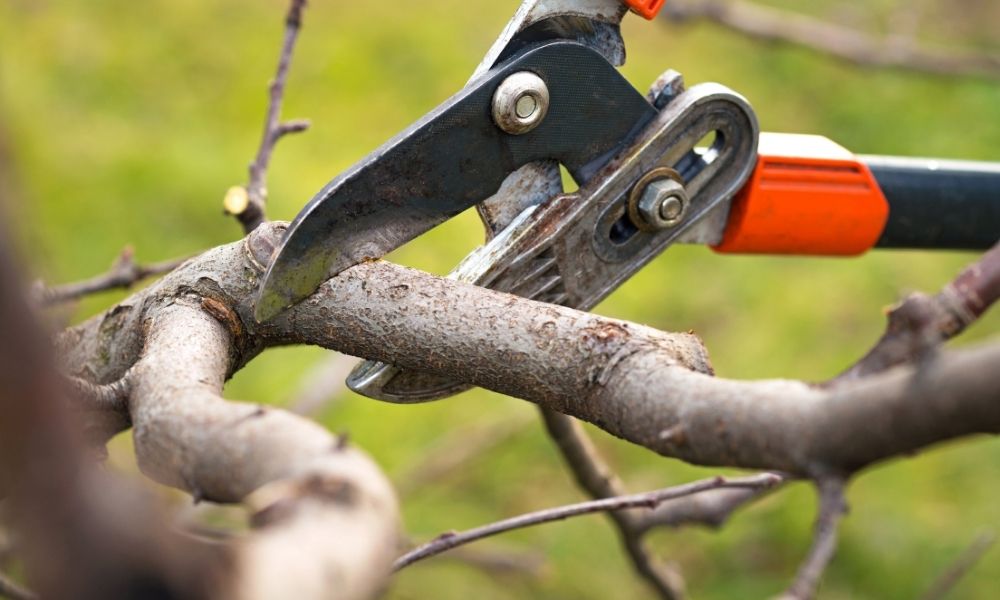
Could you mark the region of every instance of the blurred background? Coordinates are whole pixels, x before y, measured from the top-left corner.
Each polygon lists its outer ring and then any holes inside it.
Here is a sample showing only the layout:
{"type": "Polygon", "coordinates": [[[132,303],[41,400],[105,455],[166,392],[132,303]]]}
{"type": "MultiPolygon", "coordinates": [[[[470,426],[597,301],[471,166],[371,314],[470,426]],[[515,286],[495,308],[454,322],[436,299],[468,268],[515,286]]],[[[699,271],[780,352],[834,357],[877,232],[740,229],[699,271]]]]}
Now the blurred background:
{"type": "MultiPolygon", "coordinates": [[[[20,195],[11,225],[36,276],[54,284],[104,272],[124,245],[135,245],[138,260],[150,262],[189,254],[242,237],[236,221],[220,214],[225,189],[245,182],[245,167],[256,150],[286,9],[284,0],[8,0],[0,4],[0,119],[20,195]]],[[[720,377],[827,379],[846,367],[872,344],[883,328],[883,309],[910,290],[936,291],[975,256],[961,253],[875,252],[854,260],[721,256],[701,247],[676,247],[663,254],[595,310],[667,330],[693,330],[705,340],[720,377]]],[[[430,0],[384,3],[311,0],[292,69],[283,116],[311,118],[311,130],[280,142],[269,173],[270,217],[289,220],[324,183],[460,88],[517,6],[517,0],[430,0]]],[[[682,71],[688,83],[717,80],[749,97],[765,130],[824,134],[856,152],[1000,160],[1000,80],[860,68],[793,45],[755,41],[709,23],[646,22],[633,16],[623,26],[630,56],[623,72],[642,91],[667,67],[682,71]]],[[[400,487],[407,531],[417,540],[527,511],[582,499],[527,403],[478,390],[436,403],[413,406],[382,404],[327,385],[316,418],[371,452],[400,487]]],[[[955,442],[869,470],[854,483],[840,549],[820,591],[823,598],[913,598],[980,533],[1000,529],[1000,438],[955,442]]],[[[389,598],[652,598],[620,552],[614,531],[601,515],[524,530],[479,544],[483,552],[513,555],[530,567],[504,571],[442,557],[407,569],[394,581],[389,598]]],[[[815,501],[811,489],[799,484],[742,512],[722,531],[662,530],[650,537],[657,554],[680,563],[694,598],[752,598],[778,593],[790,580],[810,540],[815,501]]],[[[986,0],[880,0],[867,2],[773,0],[770,4],[880,35],[918,32],[919,39],[945,48],[1000,52],[1000,7],[986,0]]],[[[269,351],[237,375],[225,390],[229,398],[282,405],[301,401],[302,389],[317,391],[317,373],[345,365],[323,350],[294,348],[269,351]]],[[[481,226],[470,211],[396,252],[393,260],[443,275],[483,239],[481,226]]],[[[600,447],[634,492],[661,487],[714,472],[669,461],[590,429],[600,447]]],[[[994,547],[954,591],[954,598],[996,598],[1000,579],[1000,548],[994,547]]],[[[80,302],[71,318],[80,321],[125,296],[109,293],[80,302]]],[[[955,343],[967,344],[1000,332],[996,309],[955,343]]],[[[127,434],[112,443],[113,463],[134,470],[127,434]]]]}

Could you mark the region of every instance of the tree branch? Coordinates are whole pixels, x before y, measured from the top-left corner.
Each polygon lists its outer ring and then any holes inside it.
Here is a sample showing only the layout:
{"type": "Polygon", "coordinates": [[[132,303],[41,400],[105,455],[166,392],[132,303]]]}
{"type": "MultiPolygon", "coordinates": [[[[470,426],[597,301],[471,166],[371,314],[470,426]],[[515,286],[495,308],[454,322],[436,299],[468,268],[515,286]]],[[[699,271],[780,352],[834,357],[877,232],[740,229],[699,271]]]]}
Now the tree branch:
{"type": "Polygon", "coordinates": [[[233,361],[235,332],[223,306],[180,297],[151,316],[143,356],[135,365],[130,403],[137,460],[142,471],[159,482],[189,491],[195,498],[224,502],[244,501],[253,511],[254,535],[241,539],[234,549],[236,595],[242,598],[324,598],[329,596],[329,573],[337,573],[338,598],[370,598],[383,587],[396,548],[398,511],[392,487],[371,460],[313,422],[280,410],[228,402],[218,396],[233,361]]]}
{"type": "Polygon", "coordinates": [[[672,0],[664,6],[663,16],[678,23],[694,19],[705,19],[757,40],[785,42],[818,51],[823,54],[863,66],[894,67],[948,76],[965,75],[994,78],[1000,77],[1000,56],[920,46],[906,36],[891,36],[885,39],[782,9],[771,8],[740,0],[672,0]]]}
{"type": "Polygon", "coordinates": [[[839,522],[848,509],[844,499],[844,481],[834,477],[824,477],[817,482],[819,501],[819,507],[813,542],[808,555],[800,568],[792,584],[782,597],[786,600],[807,600],[813,598],[820,580],[827,566],[832,559],[836,549],[839,522]]]}
{"type": "Polygon", "coordinates": [[[975,566],[978,561],[993,547],[997,540],[997,536],[993,531],[980,534],[932,584],[926,592],[921,596],[919,600],[940,600],[948,596],[964,575],[975,566]]]}
{"type": "Polygon", "coordinates": [[[1000,241],[994,247],[965,269],[933,297],[920,293],[912,294],[888,312],[886,331],[873,348],[851,368],[837,377],[834,381],[860,378],[900,364],[921,360],[942,343],[962,332],[990,308],[1000,297],[1000,241]]]}
{"type": "Polygon", "coordinates": [[[40,306],[50,306],[79,299],[85,296],[113,289],[129,289],[135,284],[147,278],[172,271],[182,264],[187,258],[175,259],[144,265],[136,263],[134,259],[134,249],[130,246],[126,246],[107,272],[79,282],[64,284],[47,288],[38,283],[32,293],[40,306]]]}
{"type": "Polygon", "coordinates": [[[692,496],[664,502],[654,510],[642,514],[636,524],[637,530],[643,533],[658,527],[680,527],[688,525],[700,525],[714,529],[720,529],[736,511],[761,498],[771,494],[785,485],[786,480],[772,487],[756,489],[726,489],[714,490],[692,496]]]}
{"type": "Polygon", "coordinates": [[[224,205],[226,211],[236,217],[242,225],[245,232],[250,233],[266,220],[266,203],[267,199],[266,176],[272,152],[278,141],[287,134],[304,131],[310,126],[307,120],[280,121],[281,109],[289,70],[297,37],[302,25],[302,15],[307,0],[291,0],[285,20],[285,31],[275,76],[269,87],[269,100],[261,142],[255,157],[248,167],[248,181],[245,187],[232,189],[227,193],[224,205]]]}
{"type": "Polygon", "coordinates": [[[120,380],[104,385],[94,384],[78,377],[70,377],[67,381],[74,397],[82,401],[85,409],[112,411],[122,413],[128,413],[127,401],[130,390],[130,372],[127,372],[120,380]]]}
{"type": "MultiPolygon", "coordinates": [[[[265,325],[255,323],[252,316],[257,280],[246,273],[260,273],[283,229],[279,224],[259,228],[243,242],[217,248],[109,312],[67,332],[60,339],[68,372],[102,384],[118,379],[136,361],[144,316],[158,310],[158,303],[186,293],[212,298],[232,308],[236,347],[261,349],[273,345],[308,343],[463,380],[585,420],[617,436],[665,455],[704,465],[756,468],[810,477],[833,472],[847,474],[872,463],[959,436],[1000,431],[1000,372],[992,367],[1000,361],[1000,344],[937,354],[917,368],[908,365],[822,389],[792,380],[734,381],[713,377],[701,342],[693,335],[668,333],[559,306],[543,304],[381,262],[361,263],[325,283],[314,295],[265,325]]],[[[253,352],[243,351],[233,369],[252,359],[253,352]]]]}
{"type": "Polygon", "coordinates": [[[729,479],[718,477],[646,493],[595,500],[529,513],[458,533],[452,532],[444,534],[400,557],[392,567],[397,571],[413,563],[474,541],[509,531],[582,515],[640,507],[652,508],[664,501],[713,489],[728,488],[754,488],[772,485],[779,480],[770,473],[748,477],[729,479]]]}
{"type": "MultiPolygon", "coordinates": [[[[547,432],[554,442],[580,488],[596,500],[624,496],[626,492],[624,486],[611,469],[601,458],[593,444],[576,420],[548,409],[540,409],[547,432]]],[[[656,592],[660,597],[668,600],[684,597],[684,581],[679,571],[671,565],[663,564],[650,554],[642,539],[643,532],[639,524],[644,511],[615,510],[607,513],[618,533],[623,547],[635,570],[656,592]]]]}
{"type": "Polygon", "coordinates": [[[48,343],[25,298],[20,297],[21,283],[2,243],[6,238],[0,233],[0,328],[5,338],[0,347],[0,475],[0,495],[8,495],[3,509],[16,529],[19,555],[24,561],[27,579],[42,597],[92,599],[111,597],[128,599],[147,596],[198,598],[219,597],[226,568],[219,550],[188,544],[171,536],[159,527],[160,519],[146,497],[85,461],[78,426],[68,411],[67,384],[56,374],[48,343]]]}
{"type": "Polygon", "coordinates": [[[7,577],[0,573],[0,598],[8,598],[11,600],[36,600],[38,595],[19,585],[7,577]]]}

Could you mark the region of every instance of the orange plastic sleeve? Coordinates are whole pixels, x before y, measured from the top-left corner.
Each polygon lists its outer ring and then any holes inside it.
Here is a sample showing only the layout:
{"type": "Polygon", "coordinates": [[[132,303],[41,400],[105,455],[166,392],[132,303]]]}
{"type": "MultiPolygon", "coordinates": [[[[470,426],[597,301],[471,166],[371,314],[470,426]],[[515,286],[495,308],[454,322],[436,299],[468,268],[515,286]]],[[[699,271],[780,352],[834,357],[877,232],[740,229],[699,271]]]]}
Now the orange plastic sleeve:
{"type": "Polygon", "coordinates": [[[665,0],[623,0],[626,5],[634,12],[651,21],[657,14],[665,3],[665,0]]]}
{"type": "Polygon", "coordinates": [[[854,255],[862,253],[874,246],[882,232],[888,217],[888,203],[868,167],[845,149],[824,137],[783,134],[762,134],[758,162],[749,181],[733,200],[727,225],[721,242],[712,248],[722,253],[754,253],[820,255],[854,255]]]}

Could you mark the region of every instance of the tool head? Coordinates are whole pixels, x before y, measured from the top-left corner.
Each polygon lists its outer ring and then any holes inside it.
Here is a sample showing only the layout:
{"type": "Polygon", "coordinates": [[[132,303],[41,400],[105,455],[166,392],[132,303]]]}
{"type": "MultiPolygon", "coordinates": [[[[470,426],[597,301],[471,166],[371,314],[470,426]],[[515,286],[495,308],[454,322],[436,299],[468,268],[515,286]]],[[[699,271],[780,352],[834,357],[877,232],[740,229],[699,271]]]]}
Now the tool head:
{"type": "MultiPolygon", "coordinates": [[[[324,280],[364,260],[378,258],[460,212],[491,197],[510,174],[531,163],[551,159],[567,167],[578,181],[585,181],[656,114],[656,109],[597,52],[577,43],[559,40],[532,44],[467,87],[323,188],[292,222],[266,273],[255,309],[256,319],[265,321],[314,292],[324,280]],[[548,105],[544,117],[528,130],[508,127],[495,119],[493,110],[507,81],[528,72],[547,89],[548,105]]],[[[525,111],[523,103],[508,103],[512,110],[525,111]]]]}

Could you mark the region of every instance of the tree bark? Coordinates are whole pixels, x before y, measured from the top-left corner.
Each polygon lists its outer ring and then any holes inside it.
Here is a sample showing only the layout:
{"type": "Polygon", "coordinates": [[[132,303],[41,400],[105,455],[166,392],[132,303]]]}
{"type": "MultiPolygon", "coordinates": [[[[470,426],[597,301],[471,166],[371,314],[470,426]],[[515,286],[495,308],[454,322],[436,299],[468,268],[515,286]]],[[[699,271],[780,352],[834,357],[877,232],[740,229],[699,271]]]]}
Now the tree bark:
{"type": "Polygon", "coordinates": [[[267,223],[243,241],[209,251],[114,309],[64,334],[62,342],[70,375],[92,375],[94,383],[109,383],[121,377],[138,358],[145,323],[166,304],[186,295],[217,309],[231,334],[229,372],[241,367],[265,347],[302,342],[452,377],[520,398],[592,423],[617,436],[665,455],[697,464],[776,470],[806,476],[851,472],[869,464],[957,436],[1000,431],[1000,345],[937,354],[916,365],[899,366],[871,376],[823,388],[788,380],[738,381],[715,378],[704,347],[694,335],[668,333],[559,306],[538,303],[378,261],[360,264],[323,284],[315,294],[266,325],[253,322],[252,309],[257,282],[283,227],[267,223]]]}

